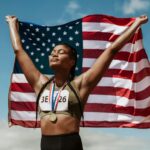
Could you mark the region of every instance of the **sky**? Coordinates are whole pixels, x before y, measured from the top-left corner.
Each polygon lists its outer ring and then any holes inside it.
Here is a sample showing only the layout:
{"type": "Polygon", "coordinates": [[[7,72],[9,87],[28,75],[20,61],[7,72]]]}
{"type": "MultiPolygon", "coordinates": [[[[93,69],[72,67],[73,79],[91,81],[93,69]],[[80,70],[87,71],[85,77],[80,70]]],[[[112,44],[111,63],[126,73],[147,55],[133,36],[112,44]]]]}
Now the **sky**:
{"type": "MultiPolygon", "coordinates": [[[[0,3],[0,73],[0,122],[0,149],[5,150],[39,150],[40,144],[40,129],[28,129],[20,127],[13,127],[9,128],[7,124],[8,104],[8,93],[10,81],[11,73],[13,69],[14,56],[9,35],[8,26],[5,20],[5,15],[13,15],[17,16],[20,20],[24,21],[31,22],[42,25],[56,25],[61,24],[92,14],[105,14],[114,16],[119,17],[136,17],[143,14],[147,14],[150,18],[150,0],[81,0],[17,0],[1,0],[0,3]]],[[[127,149],[138,150],[149,150],[150,133],[150,129],[141,129],[101,128],[81,128],[80,133],[83,142],[84,150],[100,150],[98,149],[106,150],[123,150],[127,149]]],[[[145,49],[150,60],[150,44],[149,46],[150,38],[150,20],[148,23],[142,26],[143,35],[144,39],[143,41],[145,49]]]]}

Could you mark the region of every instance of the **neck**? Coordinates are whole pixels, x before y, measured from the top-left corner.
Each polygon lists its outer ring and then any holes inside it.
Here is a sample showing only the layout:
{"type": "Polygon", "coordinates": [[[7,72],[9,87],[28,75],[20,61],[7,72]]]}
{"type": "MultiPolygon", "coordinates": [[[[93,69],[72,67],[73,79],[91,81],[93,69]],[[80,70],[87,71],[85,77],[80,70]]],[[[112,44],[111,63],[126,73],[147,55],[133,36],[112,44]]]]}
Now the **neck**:
{"type": "Polygon", "coordinates": [[[55,81],[56,85],[60,87],[61,86],[69,79],[69,72],[65,71],[60,71],[58,72],[59,71],[55,72],[55,81]]]}

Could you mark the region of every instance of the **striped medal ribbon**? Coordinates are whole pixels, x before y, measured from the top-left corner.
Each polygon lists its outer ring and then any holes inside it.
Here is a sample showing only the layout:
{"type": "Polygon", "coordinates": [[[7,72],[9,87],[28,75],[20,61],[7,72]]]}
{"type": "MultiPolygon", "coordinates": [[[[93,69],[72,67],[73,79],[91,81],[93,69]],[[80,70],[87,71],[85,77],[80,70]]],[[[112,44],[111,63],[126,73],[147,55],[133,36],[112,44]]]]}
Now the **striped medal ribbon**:
{"type": "Polygon", "coordinates": [[[56,113],[55,113],[59,102],[60,96],[62,91],[65,87],[67,83],[66,81],[61,88],[60,88],[55,97],[54,96],[55,88],[55,84],[56,84],[54,80],[53,81],[53,82],[50,87],[49,98],[49,102],[51,98],[51,104],[52,112],[50,114],[49,118],[51,122],[56,122],[57,120],[57,118],[56,113]]]}

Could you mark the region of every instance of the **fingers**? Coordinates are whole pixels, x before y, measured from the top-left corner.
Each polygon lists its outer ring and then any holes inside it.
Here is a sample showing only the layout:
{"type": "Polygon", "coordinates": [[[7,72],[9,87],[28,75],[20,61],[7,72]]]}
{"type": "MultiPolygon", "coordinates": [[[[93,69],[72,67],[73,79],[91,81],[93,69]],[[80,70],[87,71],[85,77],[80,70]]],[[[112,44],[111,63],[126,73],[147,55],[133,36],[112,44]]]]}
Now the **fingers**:
{"type": "Polygon", "coordinates": [[[149,18],[145,15],[141,15],[140,18],[145,20],[149,18]]]}
{"type": "Polygon", "coordinates": [[[5,16],[6,21],[8,22],[12,20],[17,20],[16,16],[12,16],[9,15],[5,16]]]}
{"type": "Polygon", "coordinates": [[[6,16],[5,17],[6,22],[10,25],[12,25],[12,24],[17,26],[18,29],[18,18],[16,16],[12,16],[8,15],[6,16]]]}
{"type": "Polygon", "coordinates": [[[146,24],[144,23],[148,22],[148,18],[147,15],[142,15],[138,17],[137,20],[140,24],[146,24]]]}

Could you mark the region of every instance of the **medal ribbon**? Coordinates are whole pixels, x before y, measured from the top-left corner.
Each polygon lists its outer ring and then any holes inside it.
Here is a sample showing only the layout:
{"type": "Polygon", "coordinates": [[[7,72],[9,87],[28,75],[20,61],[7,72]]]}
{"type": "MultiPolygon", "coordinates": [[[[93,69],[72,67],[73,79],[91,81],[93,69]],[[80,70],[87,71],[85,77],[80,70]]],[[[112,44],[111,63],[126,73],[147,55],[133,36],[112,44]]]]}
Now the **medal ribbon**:
{"type": "Polygon", "coordinates": [[[55,84],[54,79],[53,82],[51,86],[50,87],[50,93],[49,100],[51,97],[52,105],[52,112],[56,111],[60,97],[60,95],[62,91],[65,87],[67,83],[66,81],[64,84],[58,92],[55,97],[54,99],[55,84]]]}

